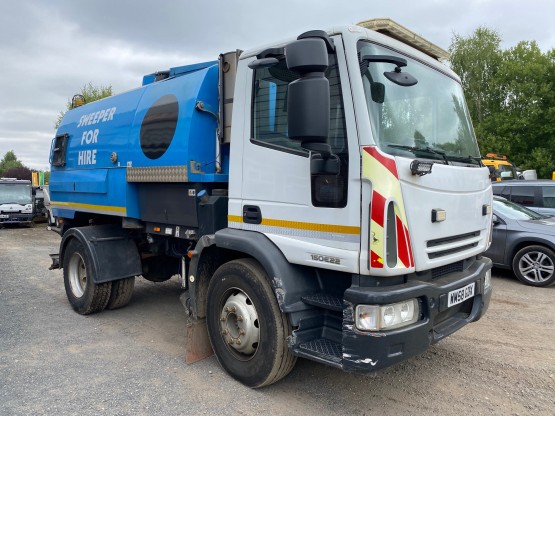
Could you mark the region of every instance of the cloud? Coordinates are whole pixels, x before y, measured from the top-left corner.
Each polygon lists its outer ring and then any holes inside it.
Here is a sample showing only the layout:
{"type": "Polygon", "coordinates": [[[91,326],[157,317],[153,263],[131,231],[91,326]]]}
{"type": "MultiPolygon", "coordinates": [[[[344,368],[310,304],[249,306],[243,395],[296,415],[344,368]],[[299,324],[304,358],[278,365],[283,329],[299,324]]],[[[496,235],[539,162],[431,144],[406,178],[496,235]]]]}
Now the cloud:
{"type": "Polygon", "coordinates": [[[434,0],[377,2],[356,0],[345,3],[334,0],[282,0],[278,3],[267,3],[251,0],[232,2],[224,0],[207,0],[203,3],[188,1],[102,0],[80,3],[70,0],[18,0],[3,7],[0,52],[3,73],[0,79],[0,157],[12,149],[26,166],[47,170],[51,139],[54,135],[54,122],[68,100],[86,84],[111,85],[115,94],[141,85],[142,75],[174,66],[214,59],[222,52],[238,49],[246,49],[296,36],[309,29],[325,29],[340,24],[351,24],[374,17],[390,17],[444,48],[448,48],[454,32],[468,36],[481,24],[496,29],[505,41],[504,46],[514,44],[520,40],[536,40],[543,50],[553,48],[555,36],[548,22],[554,17],[555,8],[550,0],[529,0],[525,3],[509,0],[467,0],[463,5],[447,0],[434,0]]]}

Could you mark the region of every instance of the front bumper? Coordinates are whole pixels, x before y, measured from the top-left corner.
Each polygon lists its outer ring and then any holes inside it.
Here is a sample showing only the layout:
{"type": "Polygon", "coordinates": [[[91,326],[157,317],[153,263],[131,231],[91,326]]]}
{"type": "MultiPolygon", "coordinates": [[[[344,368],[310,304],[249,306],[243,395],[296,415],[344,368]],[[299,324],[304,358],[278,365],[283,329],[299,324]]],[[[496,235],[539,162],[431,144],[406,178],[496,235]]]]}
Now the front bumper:
{"type": "Polygon", "coordinates": [[[343,312],[342,351],[342,366],[344,370],[361,373],[375,372],[424,352],[431,345],[453,333],[467,324],[479,320],[488,308],[491,296],[491,287],[485,289],[485,277],[492,264],[488,258],[483,257],[474,261],[464,270],[433,280],[422,281],[417,279],[411,280],[404,284],[390,287],[367,287],[351,286],[343,295],[348,307],[343,312]],[[417,297],[419,304],[420,316],[417,322],[406,327],[390,331],[374,332],[361,331],[356,328],[354,319],[355,309],[358,304],[373,305],[382,305],[399,302],[417,297]],[[475,296],[453,307],[448,307],[448,293],[475,282],[475,296]]]}
{"type": "Polygon", "coordinates": [[[4,213],[0,215],[0,225],[5,224],[11,224],[28,223],[32,222],[33,214],[31,213],[27,214],[17,213],[4,213]]]}

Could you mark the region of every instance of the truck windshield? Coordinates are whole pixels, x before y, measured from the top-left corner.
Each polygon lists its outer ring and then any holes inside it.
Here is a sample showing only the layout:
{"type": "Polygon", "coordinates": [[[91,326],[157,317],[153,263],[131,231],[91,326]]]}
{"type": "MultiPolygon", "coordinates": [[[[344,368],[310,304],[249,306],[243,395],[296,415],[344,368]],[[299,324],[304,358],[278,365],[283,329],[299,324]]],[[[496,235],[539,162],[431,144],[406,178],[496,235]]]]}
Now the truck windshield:
{"type": "MultiPolygon", "coordinates": [[[[481,165],[479,151],[470,120],[461,85],[449,76],[407,56],[401,55],[408,64],[400,70],[416,78],[417,83],[411,86],[401,86],[384,77],[384,72],[391,72],[396,68],[392,62],[371,61],[367,64],[361,64],[362,77],[369,114],[376,143],[383,152],[399,156],[438,159],[450,164],[481,165]]],[[[358,46],[359,60],[366,56],[399,57],[399,53],[366,41],[360,41],[358,46]]]]}
{"type": "Polygon", "coordinates": [[[26,183],[22,184],[16,184],[0,183],[0,204],[15,204],[26,205],[32,203],[31,185],[26,183]]]}

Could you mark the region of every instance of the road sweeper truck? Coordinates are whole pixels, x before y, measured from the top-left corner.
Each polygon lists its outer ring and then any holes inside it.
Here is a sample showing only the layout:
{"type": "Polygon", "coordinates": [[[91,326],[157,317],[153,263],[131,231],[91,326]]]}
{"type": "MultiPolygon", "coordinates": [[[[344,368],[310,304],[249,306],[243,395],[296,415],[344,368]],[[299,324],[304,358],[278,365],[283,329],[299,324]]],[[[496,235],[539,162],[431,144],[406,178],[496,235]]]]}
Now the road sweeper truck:
{"type": "Polygon", "coordinates": [[[131,300],[136,276],[157,282],[180,276],[188,319],[184,332],[186,360],[193,361],[212,352],[229,375],[251,387],[267,386],[288,374],[299,356],[352,372],[373,374],[417,354],[484,314],[491,296],[490,261],[481,255],[490,243],[492,194],[488,170],[483,166],[459,79],[444,63],[446,52],[402,26],[384,19],[314,31],[258,48],[222,54],[215,60],[147,74],[139,88],[68,110],[51,145],[50,202],[62,240],[51,267],[62,268],[67,297],[74,310],[83,315],[123,307],[131,300]]]}

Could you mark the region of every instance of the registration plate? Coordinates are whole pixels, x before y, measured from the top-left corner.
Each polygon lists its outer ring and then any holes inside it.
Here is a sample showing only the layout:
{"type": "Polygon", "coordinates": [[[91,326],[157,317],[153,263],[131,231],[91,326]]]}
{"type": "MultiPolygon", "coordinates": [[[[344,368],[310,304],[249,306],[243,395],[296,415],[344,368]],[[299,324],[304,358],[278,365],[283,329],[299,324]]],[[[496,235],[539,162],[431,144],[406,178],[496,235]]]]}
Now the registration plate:
{"type": "Polygon", "coordinates": [[[470,298],[474,296],[475,292],[475,282],[456,290],[452,291],[448,294],[448,307],[450,307],[461,303],[470,298]]]}
{"type": "Polygon", "coordinates": [[[3,214],[0,214],[0,218],[4,218],[5,219],[9,218],[9,215],[5,214],[7,215],[3,214]]]}

